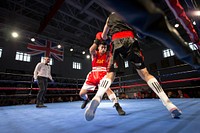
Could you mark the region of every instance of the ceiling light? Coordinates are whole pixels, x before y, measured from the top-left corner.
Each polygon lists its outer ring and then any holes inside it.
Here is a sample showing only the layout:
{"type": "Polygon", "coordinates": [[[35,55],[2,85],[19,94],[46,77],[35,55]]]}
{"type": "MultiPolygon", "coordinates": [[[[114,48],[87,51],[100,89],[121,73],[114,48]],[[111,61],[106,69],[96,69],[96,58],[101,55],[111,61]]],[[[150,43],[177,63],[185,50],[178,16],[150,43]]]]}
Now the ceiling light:
{"type": "Polygon", "coordinates": [[[178,28],[179,26],[179,24],[175,24],[174,27],[178,28]]]}
{"type": "Polygon", "coordinates": [[[70,48],[71,53],[73,50],[73,48],[70,48]]]}
{"type": "Polygon", "coordinates": [[[200,11],[194,11],[193,14],[195,16],[200,16],[200,11]]]}
{"type": "Polygon", "coordinates": [[[86,58],[89,59],[90,57],[90,55],[87,55],[86,58]]]}
{"type": "Polygon", "coordinates": [[[12,37],[17,38],[19,36],[17,32],[12,32],[12,37]]]}
{"type": "Polygon", "coordinates": [[[58,47],[56,48],[59,48],[60,50],[61,46],[60,44],[56,46],[58,47]]]}
{"type": "Polygon", "coordinates": [[[35,42],[35,38],[33,36],[31,39],[32,42],[35,42]]]}
{"type": "Polygon", "coordinates": [[[193,21],[193,25],[196,25],[196,23],[197,22],[193,21]]]}

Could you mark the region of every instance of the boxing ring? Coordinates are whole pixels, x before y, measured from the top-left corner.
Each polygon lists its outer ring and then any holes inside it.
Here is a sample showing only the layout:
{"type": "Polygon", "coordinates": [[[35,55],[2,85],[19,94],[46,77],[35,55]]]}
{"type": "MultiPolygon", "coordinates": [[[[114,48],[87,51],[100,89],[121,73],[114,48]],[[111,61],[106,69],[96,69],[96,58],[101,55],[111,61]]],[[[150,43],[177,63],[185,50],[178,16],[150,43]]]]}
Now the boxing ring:
{"type": "Polygon", "coordinates": [[[0,125],[1,133],[64,133],[107,133],[111,132],[122,133],[184,133],[199,133],[200,129],[200,123],[199,125],[200,117],[200,99],[170,99],[184,112],[180,119],[172,119],[169,113],[158,99],[146,99],[124,100],[119,101],[124,110],[126,111],[127,115],[123,116],[119,116],[114,108],[112,108],[112,104],[109,100],[104,100],[99,107],[96,113],[95,119],[89,122],[84,119],[84,110],[80,109],[81,101],[58,103],[53,103],[45,104],[49,107],[40,109],[36,108],[35,109],[35,105],[31,105],[9,106],[0,107],[0,116],[1,120],[0,125]]]}
{"type": "MultiPolygon", "coordinates": [[[[77,79],[78,80],[70,79],[55,78],[56,83],[49,83],[46,102],[47,108],[35,108],[35,100],[38,89],[37,85],[32,82],[32,76],[28,75],[24,75],[19,78],[16,74],[10,74],[1,73],[0,82],[1,82],[0,91],[1,100],[7,101],[9,102],[1,102],[0,111],[0,127],[1,133],[13,133],[17,132],[22,133],[36,133],[40,132],[47,133],[53,133],[57,132],[62,133],[94,133],[92,132],[101,133],[115,132],[120,133],[153,133],[157,132],[162,133],[199,133],[200,129],[200,95],[200,89],[199,77],[200,73],[186,65],[182,65],[180,66],[162,69],[150,73],[153,75],[159,80],[165,92],[172,91],[177,93],[177,90],[182,90],[183,92],[187,92],[190,98],[170,98],[172,102],[180,108],[183,113],[179,119],[172,119],[169,112],[165,108],[162,103],[152,92],[144,82],[138,78],[136,74],[117,77],[112,86],[112,88],[119,98],[119,102],[120,104],[126,112],[126,116],[119,116],[112,103],[105,97],[97,110],[94,120],[89,122],[84,119],[84,110],[80,109],[82,102],[78,96],[79,91],[84,81],[85,80],[77,79]],[[69,99],[65,99],[54,101],[49,99],[56,98],[60,97],[63,98],[68,97],[69,99]],[[137,93],[140,92],[140,96],[134,98],[134,93],[137,93]],[[120,94],[126,94],[128,97],[124,97],[120,94]],[[22,102],[12,102],[15,101],[19,101],[17,99],[22,102]],[[12,76],[12,80],[8,79],[12,76]],[[75,99],[70,99],[72,97],[75,99]]],[[[89,96],[92,97],[96,92],[91,92],[89,96]]]]}

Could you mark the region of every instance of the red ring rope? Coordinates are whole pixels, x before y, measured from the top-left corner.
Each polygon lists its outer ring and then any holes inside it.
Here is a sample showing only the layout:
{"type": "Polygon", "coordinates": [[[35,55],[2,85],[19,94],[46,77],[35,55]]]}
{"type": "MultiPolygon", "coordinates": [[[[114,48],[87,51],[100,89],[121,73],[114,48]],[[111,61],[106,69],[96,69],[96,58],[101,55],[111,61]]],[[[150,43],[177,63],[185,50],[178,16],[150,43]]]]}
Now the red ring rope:
{"type": "MultiPolygon", "coordinates": [[[[187,79],[182,79],[167,81],[160,82],[161,84],[165,84],[179,82],[193,81],[197,81],[200,80],[200,78],[189,78],[187,79]]],[[[29,88],[24,88],[8,87],[0,87],[0,90],[39,90],[39,88],[31,88],[33,89],[29,88]]],[[[146,83],[140,84],[136,83],[132,85],[123,86],[111,87],[111,89],[124,88],[129,88],[143,86],[147,86],[147,85],[146,83]]],[[[51,91],[55,90],[59,90],[57,91],[62,90],[80,90],[80,88],[49,88],[46,90],[53,90],[51,91]]]]}

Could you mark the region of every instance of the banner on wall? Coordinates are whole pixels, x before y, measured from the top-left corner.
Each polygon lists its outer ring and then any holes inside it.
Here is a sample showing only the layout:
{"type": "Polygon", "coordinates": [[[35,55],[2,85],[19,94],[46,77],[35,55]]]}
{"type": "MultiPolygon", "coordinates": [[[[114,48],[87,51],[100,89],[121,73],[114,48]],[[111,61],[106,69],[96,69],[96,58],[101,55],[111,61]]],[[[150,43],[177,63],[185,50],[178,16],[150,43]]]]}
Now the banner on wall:
{"type": "Polygon", "coordinates": [[[27,52],[29,54],[32,56],[38,55],[42,55],[41,54],[47,57],[53,58],[52,57],[59,61],[63,61],[64,59],[64,47],[58,48],[57,44],[58,46],[58,44],[49,40],[42,39],[38,39],[38,38],[34,41],[36,42],[28,43],[27,45],[27,49],[31,51],[27,52]]]}

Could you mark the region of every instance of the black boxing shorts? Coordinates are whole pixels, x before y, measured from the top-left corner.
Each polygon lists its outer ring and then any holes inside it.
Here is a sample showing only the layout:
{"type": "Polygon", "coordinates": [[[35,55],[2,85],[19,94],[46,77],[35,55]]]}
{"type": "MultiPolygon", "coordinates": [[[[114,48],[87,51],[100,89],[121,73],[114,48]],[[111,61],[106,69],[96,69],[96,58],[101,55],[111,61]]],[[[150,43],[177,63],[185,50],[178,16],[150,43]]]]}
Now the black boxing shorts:
{"type": "Polygon", "coordinates": [[[144,63],[144,57],[140,48],[137,40],[136,40],[131,37],[126,37],[128,38],[123,38],[112,40],[112,45],[111,54],[112,56],[110,57],[109,70],[111,72],[116,72],[122,68],[124,68],[124,63],[120,63],[125,61],[122,59],[125,59],[131,62],[133,65],[135,69],[144,69],[146,67],[144,63]],[[121,56],[122,58],[120,58],[121,56]]]}

